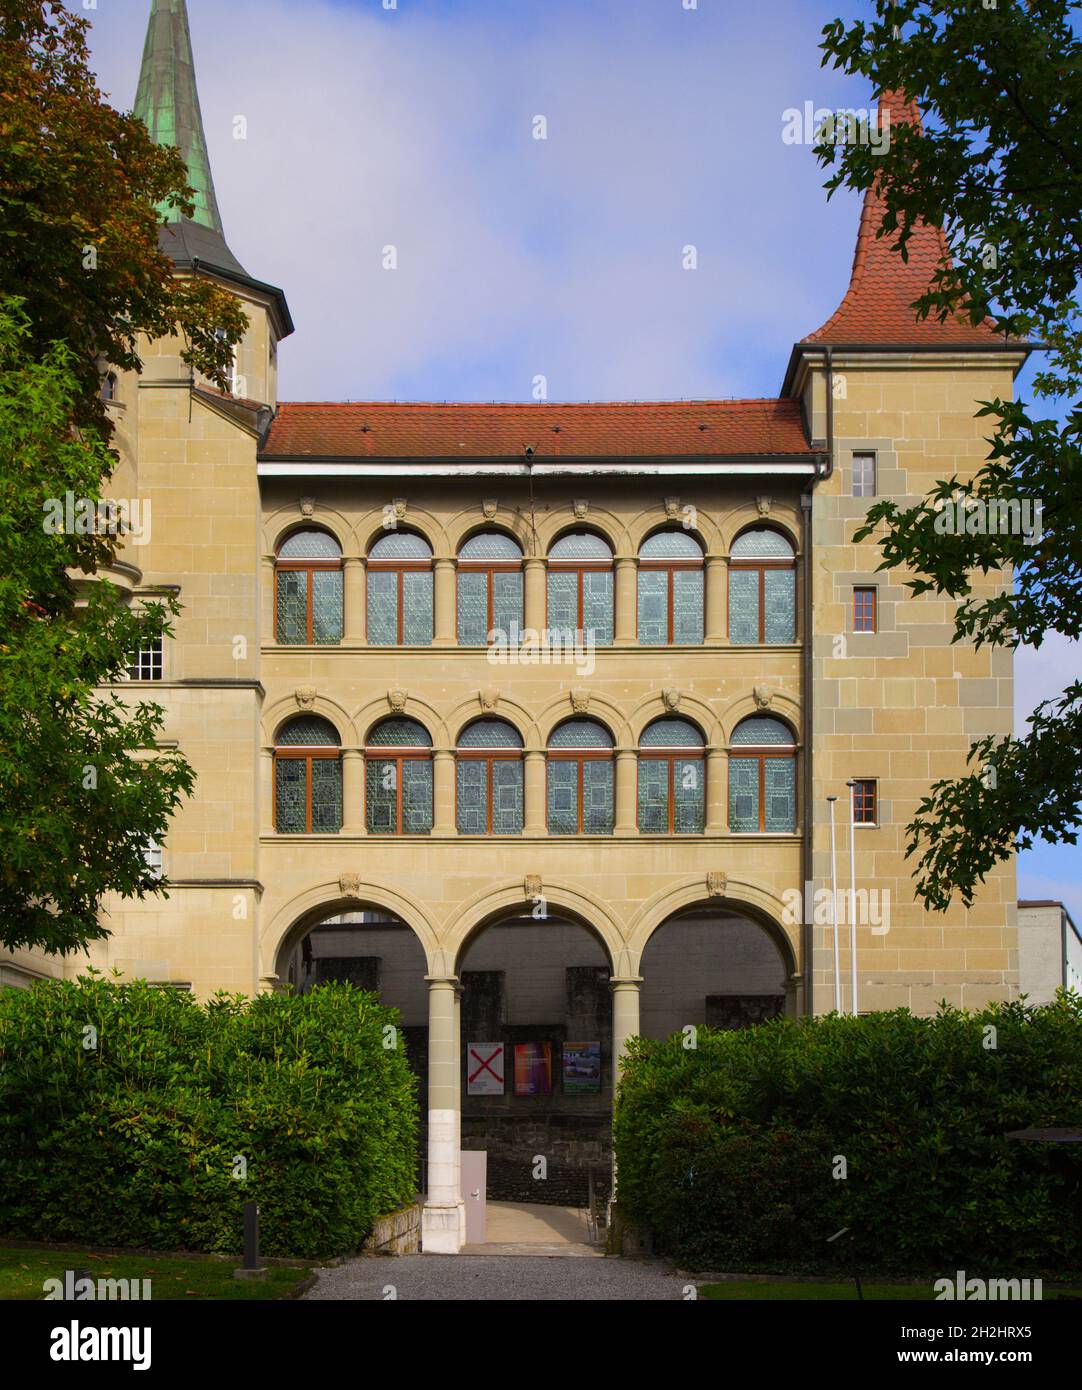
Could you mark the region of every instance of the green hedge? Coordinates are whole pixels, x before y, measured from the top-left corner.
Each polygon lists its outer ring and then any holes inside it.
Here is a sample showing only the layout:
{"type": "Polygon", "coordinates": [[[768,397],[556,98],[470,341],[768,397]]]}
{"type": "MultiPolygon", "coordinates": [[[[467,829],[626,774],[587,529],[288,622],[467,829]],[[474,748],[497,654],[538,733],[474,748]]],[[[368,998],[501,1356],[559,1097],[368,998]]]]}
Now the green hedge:
{"type": "Polygon", "coordinates": [[[1082,1145],[1021,1142],[1003,1137],[1010,1129],[1082,1126],[1082,997],[1061,995],[1045,1009],[1005,1003],[971,1014],[944,1007],[936,1018],[918,1018],[903,1010],[860,1018],[830,1016],[800,1023],[782,1020],[739,1031],[699,1030],[696,1049],[685,1049],[680,1034],[664,1043],[633,1039],[617,1102],[615,1135],[622,1217],[652,1230],[656,1247],[694,1268],[830,1270],[852,1257],[826,1238],[849,1226],[855,1254],[865,1268],[918,1272],[986,1269],[1000,1275],[1078,1272],[1082,1267],[1082,1145]],[[838,1155],[847,1161],[847,1177],[834,1177],[838,1155]]]}
{"type": "Polygon", "coordinates": [[[29,991],[0,990],[0,1233],[17,1238],[233,1253],[241,1250],[244,1201],[259,1201],[262,1252],[272,1256],[322,1257],[358,1248],[377,1218],[416,1196],[417,1086],[406,1059],[397,1013],[349,985],[328,985],[299,996],[219,996],[204,1006],[184,992],[136,983],[119,985],[92,975],[78,981],[40,983],[29,991]],[[247,1178],[233,1176],[238,1154],[247,1160],[247,1178]]]}

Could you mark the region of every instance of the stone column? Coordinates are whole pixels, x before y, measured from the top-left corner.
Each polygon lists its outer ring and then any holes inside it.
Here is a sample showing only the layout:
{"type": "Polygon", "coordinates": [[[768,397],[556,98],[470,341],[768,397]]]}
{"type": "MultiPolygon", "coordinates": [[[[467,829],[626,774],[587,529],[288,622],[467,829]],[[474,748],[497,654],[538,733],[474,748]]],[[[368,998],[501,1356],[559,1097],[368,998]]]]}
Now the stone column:
{"type": "Polygon", "coordinates": [[[728,805],[728,754],[724,748],[709,748],[707,752],[706,821],[706,833],[721,834],[727,833],[728,827],[727,809],[728,805]]]}
{"type": "Polygon", "coordinates": [[[433,832],[438,835],[452,835],[455,830],[455,763],[453,753],[448,749],[438,749],[433,752],[434,770],[433,776],[434,814],[433,832]]]}
{"type": "Polygon", "coordinates": [[[546,808],[546,757],[542,750],[528,750],[524,756],[525,763],[524,774],[524,833],[528,835],[545,835],[547,821],[546,808]]]}
{"type": "Polygon", "coordinates": [[[615,820],[614,833],[618,836],[633,836],[638,834],[637,817],[637,755],[634,749],[617,749],[615,756],[615,820]]]}
{"type": "Polygon", "coordinates": [[[722,642],[726,640],[727,630],[726,603],[727,581],[727,561],[725,557],[708,555],[705,562],[705,632],[704,641],[709,642],[722,642]]]}
{"type": "Polygon", "coordinates": [[[547,603],[546,584],[546,563],[541,557],[525,557],[524,562],[524,627],[540,634],[546,626],[546,607],[547,603]]]}
{"type": "Polygon", "coordinates": [[[273,800],[274,774],[274,749],[270,746],[262,748],[260,758],[261,792],[260,800],[261,808],[261,833],[265,834],[274,833],[273,800]]]}
{"type": "Polygon", "coordinates": [[[261,635],[260,642],[270,644],[276,642],[275,615],[275,588],[276,584],[275,565],[275,555],[267,554],[262,556],[261,575],[260,612],[261,635]]]}
{"type": "Polygon", "coordinates": [[[785,984],[785,995],[784,1016],[793,1019],[800,1018],[800,1002],[804,976],[799,973],[794,973],[789,976],[785,984]]]}
{"type": "Polygon", "coordinates": [[[632,557],[621,557],[615,559],[615,586],[614,643],[619,644],[637,644],[637,560],[632,557]]]}
{"type": "Polygon", "coordinates": [[[343,595],[344,613],[343,642],[352,645],[366,645],[366,590],[364,561],[357,557],[346,557],[343,562],[343,595]]]}
{"type": "Polygon", "coordinates": [[[455,646],[457,641],[456,628],[456,562],[450,558],[436,558],[434,562],[434,625],[433,646],[455,646]]]}
{"type": "Polygon", "coordinates": [[[357,836],[366,834],[364,807],[364,755],[360,749],[345,749],[342,754],[343,772],[343,833],[357,836]]]}
{"type": "Polygon", "coordinates": [[[422,1216],[422,1249],[427,1253],[458,1253],[465,1212],[458,1181],[458,1146],[459,1118],[457,1098],[456,978],[430,976],[426,978],[429,988],[428,1173],[426,1198],[422,1216]]]}
{"type": "MultiPolygon", "coordinates": [[[[619,1084],[621,1065],[629,1038],[638,1034],[640,1030],[640,985],[643,977],[613,977],[610,982],[613,993],[612,1043],[613,1073],[613,1101],[619,1084]]],[[[612,1167],[612,1202],[617,1199],[617,1171],[614,1151],[612,1167]]]]}

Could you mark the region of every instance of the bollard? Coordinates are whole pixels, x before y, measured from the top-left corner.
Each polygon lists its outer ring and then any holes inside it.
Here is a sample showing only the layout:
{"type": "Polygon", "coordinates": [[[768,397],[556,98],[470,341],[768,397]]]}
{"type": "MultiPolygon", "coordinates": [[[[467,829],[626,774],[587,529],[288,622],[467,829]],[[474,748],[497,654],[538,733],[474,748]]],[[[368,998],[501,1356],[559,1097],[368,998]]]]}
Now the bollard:
{"type": "Polygon", "coordinates": [[[240,1279],[266,1279],[267,1269],[259,1266],[259,1213],[258,1204],[254,1201],[249,1201],[244,1204],[244,1242],[243,1263],[241,1267],[234,1270],[234,1277],[240,1279]]]}

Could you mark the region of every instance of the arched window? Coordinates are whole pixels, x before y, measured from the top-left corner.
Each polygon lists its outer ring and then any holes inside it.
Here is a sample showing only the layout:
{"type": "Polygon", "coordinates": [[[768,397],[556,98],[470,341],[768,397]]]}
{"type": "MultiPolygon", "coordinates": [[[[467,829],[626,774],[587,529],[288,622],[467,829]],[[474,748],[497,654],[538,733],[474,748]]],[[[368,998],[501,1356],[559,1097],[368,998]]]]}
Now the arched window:
{"type": "Polygon", "coordinates": [[[571,646],[576,640],[603,646],[611,645],[613,638],[613,556],[608,543],[594,533],[582,531],[565,534],[550,549],[547,582],[547,626],[551,634],[559,633],[558,641],[564,646],[571,646]]]}
{"type": "Polygon", "coordinates": [[[278,833],[330,833],[339,831],[342,823],[342,773],[338,735],[333,725],[321,717],[309,715],[294,718],[282,727],[276,738],[274,792],[274,823],[278,833]]]}
{"type": "Polygon", "coordinates": [[[702,643],[704,632],[704,612],[703,553],[697,540],[684,530],[669,530],[656,533],[645,540],[639,551],[638,596],[638,639],[643,645],[693,645],[702,643]]]}
{"type": "Polygon", "coordinates": [[[523,782],[522,739],[513,726],[500,719],[480,719],[469,726],[459,735],[456,768],[456,820],[459,833],[508,835],[521,834],[523,827],[523,782]]]}
{"type": "Polygon", "coordinates": [[[613,740],[608,731],[595,720],[570,720],[555,729],[549,741],[547,798],[548,804],[548,829],[551,834],[611,834],[614,822],[614,781],[613,740]]]}
{"type": "Polygon", "coordinates": [[[431,645],[433,637],[433,566],[431,546],[420,534],[404,531],[394,531],[380,538],[370,549],[367,573],[367,640],[370,645],[431,645]]]}
{"type": "Polygon", "coordinates": [[[112,371],[108,371],[102,376],[99,391],[100,398],[105,401],[113,401],[117,399],[118,381],[116,373],[112,371]]]}
{"type": "Polygon", "coordinates": [[[638,826],[642,833],[699,834],[705,829],[705,749],[703,737],[697,728],[687,720],[676,718],[662,718],[649,725],[641,736],[638,770],[638,826]]]}
{"type": "Polygon", "coordinates": [[[760,526],[744,532],[733,542],[729,574],[729,639],[734,644],[773,644],[792,643],[795,639],[795,558],[792,545],[780,532],[760,526]]]}
{"type": "Polygon", "coordinates": [[[778,720],[766,717],[752,717],[742,721],[733,732],[729,762],[729,828],[733,833],[791,832],[795,829],[796,809],[796,772],[794,739],[787,725],[778,720]]]}
{"type": "Polygon", "coordinates": [[[421,724],[411,718],[393,717],[378,723],[369,734],[365,753],[366,822],[369,833],[406,835],[430,833],[433,822],[433,773],[430,736],[421,724]]]}
{"type": "Polygon", "coordinates": [[[487,645],[494,630],[504,634],[504,642],[518,644],[517,633],[523,625],[523,581],[521,548],[512,538],[500,532],[489,531],[475,534],[463,545],[459,553],[457,601],[457,640],[460,645],[487,645]]]}
{"type": "Polygon", "coordinates": [[[333,536],[322,530],[308,529],[293,532],[279,548],[276,565],[276,638],[279,643],[298,644],[335,644],[341,641],[343,626],[343,583],[340,546],[333,536]]]}

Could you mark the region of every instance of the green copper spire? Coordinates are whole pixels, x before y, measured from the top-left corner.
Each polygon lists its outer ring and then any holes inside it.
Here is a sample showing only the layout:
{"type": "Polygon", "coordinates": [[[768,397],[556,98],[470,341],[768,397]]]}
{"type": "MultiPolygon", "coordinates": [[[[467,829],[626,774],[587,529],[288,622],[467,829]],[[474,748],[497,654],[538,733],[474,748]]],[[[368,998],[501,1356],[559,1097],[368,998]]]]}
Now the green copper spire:
{"type": "MultiPolygon", "coordinates": [[[[222,234],[222,226],[214,189],[197,92],[185,0],[152,0],[134,112],[146,125],[155,143],[176,146],[186,163],[189,181],[195,190],[193,222],[222,234]]],[[[172,222],[180,221],[179,211],[159,204],[160,215],[172,222]]]]}

